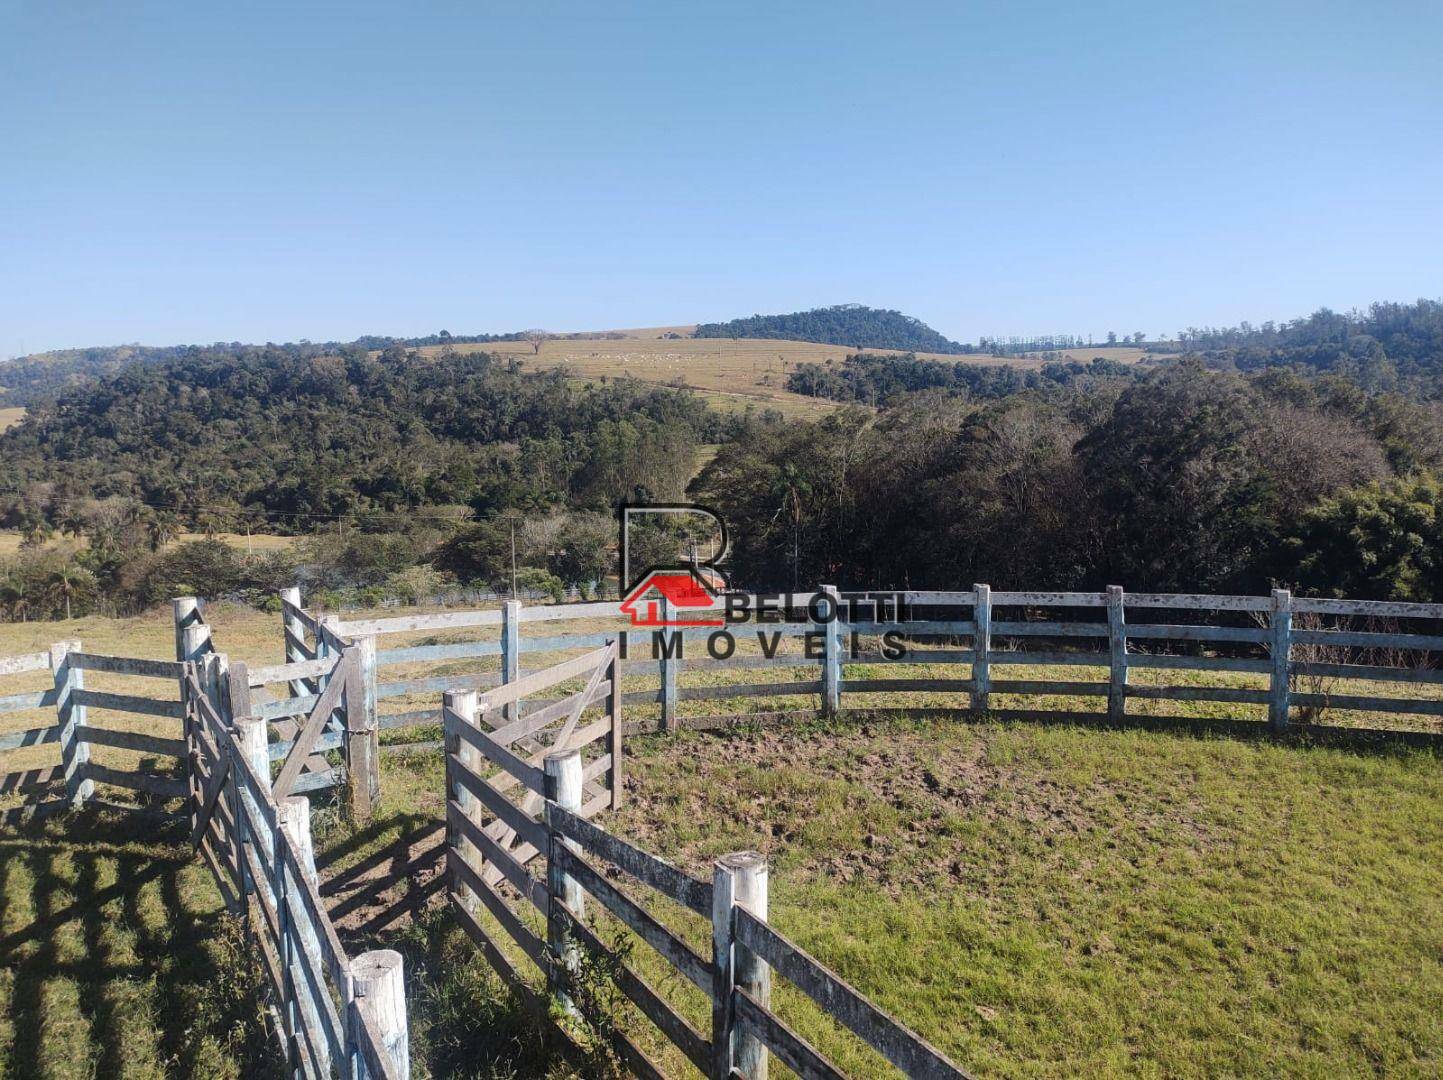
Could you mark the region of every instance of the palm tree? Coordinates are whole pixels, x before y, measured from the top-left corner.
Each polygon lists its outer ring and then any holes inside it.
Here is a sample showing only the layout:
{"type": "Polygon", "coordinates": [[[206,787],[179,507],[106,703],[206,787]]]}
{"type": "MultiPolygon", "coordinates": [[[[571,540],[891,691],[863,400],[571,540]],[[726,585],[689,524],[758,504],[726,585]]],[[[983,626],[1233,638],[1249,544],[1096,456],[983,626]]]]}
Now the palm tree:
{"type": "Polygon", "coordinates": [[[46,580],[46,592],[53,603],[57,599],[63,601],[66,621],[73,619],[72,602],[76,596],[84,596],[94,579],[90,572],[80,567],[65,563],[51,571],[46,580]]]}

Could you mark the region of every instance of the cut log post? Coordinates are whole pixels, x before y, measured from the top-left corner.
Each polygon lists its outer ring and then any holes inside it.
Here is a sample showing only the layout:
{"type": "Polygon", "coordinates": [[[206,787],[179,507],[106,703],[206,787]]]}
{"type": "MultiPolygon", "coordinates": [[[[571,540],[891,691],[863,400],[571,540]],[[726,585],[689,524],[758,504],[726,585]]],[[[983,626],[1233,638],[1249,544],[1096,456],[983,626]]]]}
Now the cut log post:
{"type": "Polygon", "coordinates": [[[1125,716],[1126,704],[1126,690],[1129,677],[1125,625],[1124,590],[1122,586],[1109,586],[1107,592],[1107,607],[1110,667],[1108,693],[1108,714],[1110,720],[1119,721],[1125,716]]]}
{"type": "Polygon", "coordinates": [[[975,584],[973,652],[972,676],[974,685],[971,695],[971,708],[975,711],[987,711],[990,707],[990,664],[992,607],[990,586],[985,584],[975,584]]]}
{"type": "Polygon", "coordinates": [[[354,688],[358,691],[353,702],[348,688],[346,711],[348,728],[364,736],[364,777],[368,790],[367,804],[368,810],[380,799],[379,744],[376,686],[377,682],[376,641],[374,635],[357,638],[358,660],[354,688]]]}
{"type": "MultiPolygon", "coordinates": [[[[584,895],[579,882],[564,872],[556,853],[563,844],[577,850],[558,832],[550,829],[547,874],[548,891],[547,932],[551,956],[548,971],[548,990],[563,1012],[575,1016],[576,1007],[565,987],[579,967],[579,949],[566,931],[566,924],[558,910],[558,904],[565,907],[578,922],[584,918],[584,895]]],[[[545,795],[548,800],[575,814],[580,814],[583,795],[583,765],[579,749],[550,754],[544,760],[545,795]]]]}
{"type": "MultiPolygon", "coordinates": [[[[501,634],[502,666],[501,675],[503,684],[509,684],[518,680],[520,671],[521,603],[516,600],[509,600],[503,604],[501,634]]],[[[517,700],[504,704],[503,713],[506,723],[512,723],[521,716],[521,701],[517,700]]]]}
{"type": "Polygon", "coordinates": [[[394,950],[384,949],[364,952],[351,962],[356,1009],[365,1010],[374,1023],[397,1076],[406,1078],[410,1075],[409,1040],[404,983],[404,965],[402,956],[394,950]]]}
{"type": "MultiPolygon", "coordinates": [[[[456,729],[456,724],[463,723],[475,726],[477,710],[477,692],[473,690],[443,692],[443,724],[445,733],[447,788],[459,811],[470,820],[480,825],[480,807],[465,784],[454,775],[453,757],[462,766],[479,775],[479,753],[469,741],[461,737],[456,729]]],[[[465,839],[461,832],[448,822],[448,834],[451,846],[465,863],[479,875],[484,872],[484,858],[476,845],[465,839]]],[[[474,911],[477,899],[470,888],[458,881],[458,891],[474,911]]]]}
{"type": "MultiPolygon", "coordinates": [[[[302,607],[302,595],[299,587],[291,587],[281,591],[280,596],[283,603],[281,612],[285,662],[289,664],[309,659],[299,644],[305,639],[305,625],[284,606],[286,602],[298,610],[302,607]]],[[[292,696],[304,696],[311,692],[305,680],[293,680],[288,684],[292,696]]]]}
{"type": "Polygon", "coordinates": [[[1272,607],[1270,617],[1270,641],[1271,663],[1269,716],[1271,730],[1275,734],[1285,734],[1289,726],[1290,690],[1290,658],[1292,623],[1292,599],[1289,589],[1274,589],[1272,593],[1272,607]]]}
{"type": "Polygon", "coordinates": [[[90,745],[79,737],[79,730],[86,725],[86,707],[75,701],[74,691],[84,689],[84,672],[69,663],[69,653],[81,651],[81,641],[74,640],[51,644],[49,651],[49,664],[53,677],[57,714],[57,730],[67,797],[76,807],[93,797],[95,783],[84,775],[90,755],[90,745]]]}
{"type": "Polygon", "coordinates": [[[842,615],[839,591],[834,586],[824,585],[818,590],[827,596],[827,621],[820,628],[824,635],[823,698],[823,712],[830,716],[840,712],[842,673],[842,615]]]}
{"type": "Polygon", "coordinates": [[[187,628],[201,621],[198,598],[191,596],[173,598],[172,602],[176,660],[183,662],[195,658],[186,654],[184,633],[187,628]]]}
{"type": "Polygon", "coordinates": [[[714,959],[713,982],[713,1077],[745,1076],[748,1080],[766,1080],[768,1073],[768,1054],[762,1041],[736,1023],[733,990],[740,988],[765,1007],[770,1005],[770,969],[764,961],[736,940],[733,908],[742,907],[762,922],[767,920],[769,868],[764,855],[749,850],[724,856],[715,863],[713,879],[713,943],[714,959]]]}
{"type": "Polygon", "coordinates": [[[277,811],[282,831],[295,853],[303,874],[303,881],[296,881],[284,859],[277,860],[277,865],[283,867],[288,875],[286,882],[287,896],[297,898],[288,907],[293,933],[293,956],[297,970],[293,978],[301,1020],[314,1035],[312,1050],[320,1076],[330,1076],[330,1047],[323,1035],[320,1007],[305,971],[299,969],[305,966],[319,983],[327,966],[322,961],[319,930],[311,922],[307,905],[298,897],[306,881],[315,888],[317,879],[310,822],[310,802],[304,795],[287,797],[278,806],[277,811]]]}

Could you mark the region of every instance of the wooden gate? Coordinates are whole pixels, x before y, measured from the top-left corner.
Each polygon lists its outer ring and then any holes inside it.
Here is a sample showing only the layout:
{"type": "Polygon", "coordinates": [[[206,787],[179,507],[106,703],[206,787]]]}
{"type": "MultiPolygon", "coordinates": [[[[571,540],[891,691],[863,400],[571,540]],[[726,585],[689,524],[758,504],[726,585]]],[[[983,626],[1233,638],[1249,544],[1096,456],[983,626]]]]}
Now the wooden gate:
{"type": "Polygon", "coordinates": [[[545,888],[529,867],[546,849],[544,823],[540,820],[546,786],[541,766],[547,755],[572,748],[585,755],[581,816],[589,818],[621,800],[622,725],[617,642],[612,643],[479,695],[473,691],[446,692],[443,709],[447,754],[448,871],[452,885],[451,896],[469,933],[503,974],[515,974],[470,912],[468,896],[475,895],[517,939],[523,949],[536,960],[540,943],[532,933],[523,930],[497,887],[504,879],[526,901],[544,907],[545,888]],[[536,702],[537,695],[552,687],[585,678],[584,688],[555,700],[536,702]],[[525,697],[536,707],[516,720],[505,721],[506,707],[525,697]],[[587,710],[599,707],[602,715],[583,723],[587,710]]]}

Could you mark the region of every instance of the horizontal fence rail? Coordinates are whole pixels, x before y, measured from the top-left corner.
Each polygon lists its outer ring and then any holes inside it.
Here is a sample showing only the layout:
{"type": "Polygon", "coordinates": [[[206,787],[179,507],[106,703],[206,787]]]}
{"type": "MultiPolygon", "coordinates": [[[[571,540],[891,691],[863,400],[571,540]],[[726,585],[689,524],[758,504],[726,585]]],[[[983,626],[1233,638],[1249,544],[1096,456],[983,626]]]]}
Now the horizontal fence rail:
{"type": "MultiPolygon", "coordinates": [[[[621,643],[622,701],[657,719],[660,729],[746,717],[747,701],[774,699],[829,714],[849,707],[888,707],[887,695],[922,694],[937,704],[974,711],[1028,713],[1028,698],[1077,698],[1079,708],[1118,721],[1155,702],[1209,702],[1246,708],[1279,735],[1302,723],[1315,728],[1335,713],[1369,713],[1433,725],[1442,713],[1438,660],[1443,654],[1443,605],[1296,597],[1281,588],[1268,596],[1130,593],[1117,586],[1100,592],[998,591],[981,584],[968,590],[849,593],[830,588],[784,595],[730,594],[699,618],[744,608],[749,621],[713,626],[634,627],[620,602],[527,606],[511,600],[495,610],[400,615],[386,618],[326,619],[333,632],[370,643],[367,702],[374,704],[452,689],[492,690],[526,680],[522,660],[547,661],[612,640],[621,643]],[[479,636],[378,648],[386,636],[422,632],[479,636]],[[683,702],[732,702],[733,711],[716,716],[682,717],[683,702]],[[429,674],[417,669],[469,661],[492,665],[492,671],[429,674]],[[721,683],[705,673],[755,671],[756,678],[721,683]],[[405,666],[406,678],[386,680],[377,673],[405,666]],[[557,624],[590,623],[572,633],[557,633],[557,624]],[[1014,678],[1009,669],[1044,669],[1014,678]],[[1187,673],[1177,678],[1158,678],[1160,672],[1187,673]]],[[[377,716],[377,726],[392,729],[440,724],[438,711],[404,707],[377,716]]],[[[533,705],[527,687],[508,708],[514,717],[533,705]]]]}

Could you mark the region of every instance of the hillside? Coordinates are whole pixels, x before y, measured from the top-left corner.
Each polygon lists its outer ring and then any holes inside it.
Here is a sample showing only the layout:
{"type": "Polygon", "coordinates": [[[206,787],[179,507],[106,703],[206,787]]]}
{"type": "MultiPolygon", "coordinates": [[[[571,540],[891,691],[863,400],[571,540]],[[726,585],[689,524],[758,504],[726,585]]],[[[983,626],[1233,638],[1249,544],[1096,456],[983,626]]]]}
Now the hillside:
{"type": "Polygon", "coordinates": [[[697,325],[696,336],[700,338],[760,338],[806,341],[868,349],[882,349],[955,355],[974,351],[973,347],[953,342],[918,319],[890,309],[876,309],[857,304],[844,304],[801,312],[734,319],[728,322],[697,325]]]}

